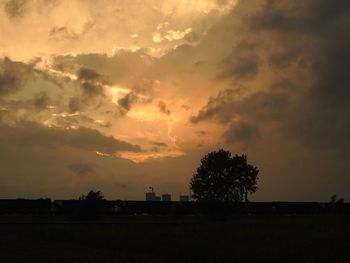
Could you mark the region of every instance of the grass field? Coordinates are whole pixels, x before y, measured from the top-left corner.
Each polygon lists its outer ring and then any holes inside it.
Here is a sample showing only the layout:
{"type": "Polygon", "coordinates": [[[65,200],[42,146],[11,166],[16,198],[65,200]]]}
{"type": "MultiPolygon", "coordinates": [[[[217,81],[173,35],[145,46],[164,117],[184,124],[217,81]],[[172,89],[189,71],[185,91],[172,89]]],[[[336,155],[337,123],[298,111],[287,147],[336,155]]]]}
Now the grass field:
{"type": "Polygon", "coordinates": [[[158,219],[150,217],[145,217],[135,220],[118,218],[112,223],[60,223],[32,224],[0,223],[0,262],[37,262],[61,263],[80,262],[84,263],[95,262],[224,262],[350,262],[350,216],[238,216],[223,222],[186,222],[182,220],[176,222],[171,219],[158,219]]]}

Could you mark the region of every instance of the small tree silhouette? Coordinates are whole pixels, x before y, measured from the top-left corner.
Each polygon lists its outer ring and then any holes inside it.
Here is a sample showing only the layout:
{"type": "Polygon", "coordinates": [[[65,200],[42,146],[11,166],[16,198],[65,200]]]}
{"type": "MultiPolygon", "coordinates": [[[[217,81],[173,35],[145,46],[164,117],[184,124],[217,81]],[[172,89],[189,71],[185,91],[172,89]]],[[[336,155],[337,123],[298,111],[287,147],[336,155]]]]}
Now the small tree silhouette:
{"type": "Polygon", "coordinates": [[[85,195],[83,195],[78,199],[82,201],[79,212],[80,217],[84,219],[93,219],[104,212],[104,202],[105,200],[103,196],[101,191],[95,191],[91,190],[85,195]]]}
{"type": "Polygon", "coordinates": [[[234,202],[248,201],[248,193],[253,193],[258,190],[257,183],[259,170],[255,167],[247,163],[247,155],[236,155],[232,157],[230,152],[220,149],[221,150],[210,152],[201,159],[201,163],[196,172],[191,179],[190,183],[190,187],[193,193],[193,197],[199,201],[211,201],[234,202]]]}
{"type": "Polygon", "coordinates": [[[79,199],[79,200],[90,201],[102,201],[104,200],[104,196],[103,196],[101,191],[96,191],[96,192],[92,190],[90,190],[86,196],[84,195],[82,195],[79,199]]]}
{"type": "Polygon", "coordinates": [[[336,194],[335,194],[331,196],[329,203],[334,204],[343,204],[345,202],[344,198],[340,198],[338,199],[336,194]]]}

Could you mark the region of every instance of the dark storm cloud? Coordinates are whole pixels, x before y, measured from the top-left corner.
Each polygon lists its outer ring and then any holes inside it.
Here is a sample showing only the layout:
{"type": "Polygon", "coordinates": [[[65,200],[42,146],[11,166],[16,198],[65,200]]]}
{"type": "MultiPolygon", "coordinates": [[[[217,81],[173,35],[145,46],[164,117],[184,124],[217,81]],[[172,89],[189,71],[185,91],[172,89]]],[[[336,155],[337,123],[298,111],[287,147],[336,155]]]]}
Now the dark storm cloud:
{"type": "Polygon", "coordinates": [[[91,174],[95,173],[95,165],[88,163],[75,163],[68,165],[68,168],[73,172],[78,175],[82,176],[91,174]]]}
{"type": "Polygon", "coordinates": [[[244,43],[240,43],[233,48],[231,56],[230,56],[223,61],[223,69],[224,67],[223,73],[218,77],[225,78],[232,78],[235,80],[250,79],[255,77],[258,73],[258,58],[255,52],[255,44],[243,42],[244,43]]]}
{"type": "Polygon", "coordinates": [[[103,88],[100,84],[96,83],[87,82],[83,82],[81,86],[82,90],[83,90],[84,94],[85,95],[90,98],[93,98],[97,96],[103,96],[104,92],[103,93],[103,88]]]}
{"type": "Polygon", "coordinates": [[[315,0],[300,2],[290,3],[274,0],[266,0],[260,11],[249,17],[252,27],[257,30],[261,29],[266,30],[276,30],[291,33],[298,33],[314,35],[318,35],[324,33],[336,24],[333,23],[345,18],[349,15],[350,3],[346,0],[340,0],[335,2],[315,0]]]}
{"type": "Polygon", "coordinates": [[[34,105],[36,109],[41,110],[46,109],[50,102],[50,99],[46,93],[37,93],[34,99],[34,105]]]}
{"type": "Polygon", "coordinates": [[[235,114],[232,110],[233,103],[234,99],[234,96],[236,92],[234,89],[228,89],[219,92],[217,97],[210,97],[208,102],[199,112],[196,116],[192,116],[189,120],[193,123],[196,123],[207,120],[212,119],[219,119],[223,121],[223,122],[227,121],[231,118],[233,114],[235,114]]]}
{"type": "Polygon", "coordinates": [[[24,63],[11,61],[9,58],[6,57],[2,60],[0,60],[0,96],[2,96],[12,94],[16,92],[21,89],[23,82],[26,78],[28,75],[32,73],[32,65],[28,65],[24,63]]]}
{"type": "Polygon", "coordinates": [[[81,88],[83,92],[84,98],[81,99],[85,102],[81,103],[82,104],[86,104],[92,99],[99,96],[104,96],[104,90],[102,84],[105,83],[105,82],[99,73],[96,71],[88,68],[82,67],[77,71],[77,75],[79,80],[82,81],[81,88]]]}
{"type": "Polygon", "coordinates": [[[5,74],[1,74],[0,77],[0,95],[6,95],[14,92],[19,89],[20,83],[20,81],[15,74],[6,72],[5,74]]]}
{"type": "Polygon", "coordinates": [[[133,92],[131,92],[129,93],[120,99],[119,98],[118,103],[124,110],[128,111],[130,110],[132,105],[138,101],[138,99],[135,93],[133,92]]]}
{"type": "Polygon", "coordinates": [[[50,83],[57,87],[63,90],[68,83],[72,81],[71,80],[69,77],[55,76],[46,71],[41,70],[37,69],[34,69],[35,74],[42,80],[50,83]]]}
{"type": "Polygon", "coordinates": [[[253,27],[257,28],[259,31],[272,32],[280,38],[286,38],[289,33],[306,44],[296,52],[291,44],[289,52],[301,54],[311,62],[310,73],[315,81],[309,84],[309,89],[301,99],[300,103],[294,106],[291,118],[286,124],[286,131],[295,136],[304,143],[313,147],[323,147],[339,149],[344,148],[344,145],[348,145],[347,135],[350,130],[350,124],[347,120],[350,116],[350,80],[348,76],[348,69],[350,65],[350,36],[347,29],[350,25],[350,1],[310,1],[303,3],[288,5],[291,9],[299,12],[289,12],[287,7],[274,5],[274,1],[270,1],[252,20],[253,27]]]}
{"type": "Polygon", "coordinates": [[[266,91],[257,92],[250,96],[238,100],[236,96],[240,94],[240,89],[229,89],[220,91],[216,97],[210,97],[208,102],[199,112],[196,116],[192,116],[190,120],[193,124],[200,122],[213,119],[224,123],[230,121],[234,116],[240,115],[258,122],[269,120],[277,120],[282,121],[289,115],[290,100],[294,97],[294,93],[298,91],[290,81],[285,80],[274,84],[266,91]]]}
{"type": "Polygon", "coordinates": [[[171,112],[167,107],[165,103],[166,102],[160,101],[159,100],[158,107],[159,111],[164,114],[169,115],[171,114],[171,112]]]}
{"type": "Polygon", "coordinates": [[[100,78],[100,74],[98,73],[94,70],[87,68],[80,68],[77,73],[78,79],[83,80],[96,80],[100,78]]]}
{"type": "Polygon", "coordinates": [[[104,97],[105,97],[105,93],[103,85],[98,81],[104,81],[99,79],[100,75],[94,71],[84,69],[78,72],[78,77],[82,81],[80,85],[80,90],[81,94],[70,97],[68,101],[68,110],[72,113],[80,111],[84,109],[90,108],[92,107],[96,108],[100,107],[104,97]]]}
{"type": "Polygon", "coordinates": [[[76,96],[69,98],[68,105],[68,109],[70,113],[72,113],[80,111],[90,107],[98,108],[101,106],[102,100],[105,96],[104,89],[99,83],[87,82],[83,82],[80,86],[82,92],[81,96],[76,96]]]}
{"type": "Polygon", "coordinates": [[[98,151],[106,153],[113,154],[119,151],[131,151],[138,152],[142,150],[139,146],[115,139],[115,138],[102,135],[99,131],[87,128],[80,128],[75,130],[71,129],[69,130],[55,127],[49,128],[34,123],[26,122],[24,123],[18,123],[16,127],[6,125],[2,124],[1,127],[0,141],[3,146],[7,145],[18,146],[16,147],[26,146],[50,148],[70,147],[90,151],[98,151]]]}
{"type": "MultiPolygon", "coordinates": [[[[350,131],[350,96],[350,80],[348,72],[350,61],[350,36],[347,31],[350,26],[350,1],[315,1],[300,2],[266,1],[259,10],[242,15],[243,26],[242,30],[244,38],[248,39],[251,46],[246,52],[236,52],[237,45],[233,46],[232,55],[228,57],[221,76],[232,77],[236,80],[245,80],[245,78],[257,77],[257,69],[264,68],[276,72],[271,80],[272,84],[240,100],[236,99],[233,89],[222,91],[215,97],[211,97],[206,105],[201,109],[197,115],[191,118],[192,123],[213,119],[221,121],[228,121],[238,115],[251,121],[258,126],[266,125],[270,122],[276,123],[279,130],[290,139],[296,139],[303,144],[311,147],[338,150],[344,150],[348,148],[349,142],[347,135],[350,131]]],[[[239,5],[250,4],[243,0],[239,5]]]]}
{"type": "Polygon", "coordinates": [[[227,142],[230,143],[234,143],[241,142],[247,144],[254,142],[260,138],[260,133],[259,129],[255,126],[251,124],[243,122],[237,124],[235,123],[231,124],[231,125],[228,130],[224,133],[224,137],[227,142]]]}
{"type": "Polygon", "coordinates": [[[153,97],[152,96],[152,87],[148,82],[144,84],[144,81],[141,81],[141,83],[139,82],[133,87],[133,91],[130,92],[126,95],[118,100],[118,104],[122,107],[122,110],[124,113],[130,110],[133,105],[138,104],[146,104],[152,102],[153,97]]]}
{"type": "Polygon", "coordinates": [[[274,53],[270,55],[269,60],[270,65],[276,68],[277,69],[288,67],[290,65],[295,62],[299,63],[299,66],[302,66],[303,61],[302,57],[299,56],[302,55],[302,51],[300,47],[295,47],[283,51],[277,52],[274,53]]]}
{"type": "Polygon", "coordinates": [[[70,97],[68,104],[69,112],[72,113],[80,111],[83,107],[81,100],[79,97],[72,97],[71,99],[70,97]]]}

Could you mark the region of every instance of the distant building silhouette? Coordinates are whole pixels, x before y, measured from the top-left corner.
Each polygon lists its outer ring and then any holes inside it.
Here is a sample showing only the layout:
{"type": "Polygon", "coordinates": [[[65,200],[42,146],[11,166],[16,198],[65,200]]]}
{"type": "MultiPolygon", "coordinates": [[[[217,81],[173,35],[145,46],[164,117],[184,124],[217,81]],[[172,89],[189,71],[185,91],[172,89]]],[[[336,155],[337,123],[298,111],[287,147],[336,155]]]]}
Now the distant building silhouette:
{"type": "Polygon", "coordinates": [[[187,195],[180,195],[179,200],[181,202],[189,202],[189,196],[187,195]]]}
{"type": "Polygon", "coordinates": [[[149,190],[150,188],[151,192],[146,192],[146,201],[161,201],[161,199],[158,195],[157,197],[155,191],[154,193],[154,189],[153,187],[149,187],[149,190]]]}
{"type": "Polygon", "coordinates": [[[156,201],[156,196],[155,192],[146,192],[146,201],[156,201]]]}
{"type": "Polygon", "coordinates": [[[162,197],[162,201],[171,201],[171,195],[169,194],[163,194],[162,197]]]}
{"type": "Polygon", "coordinates": [[[146,197],[146,201],[161,201],[161,198],[158,196],[156,196],[156,193],[152,191],[153,192],[146,192],[145,197],[146,197]]]}

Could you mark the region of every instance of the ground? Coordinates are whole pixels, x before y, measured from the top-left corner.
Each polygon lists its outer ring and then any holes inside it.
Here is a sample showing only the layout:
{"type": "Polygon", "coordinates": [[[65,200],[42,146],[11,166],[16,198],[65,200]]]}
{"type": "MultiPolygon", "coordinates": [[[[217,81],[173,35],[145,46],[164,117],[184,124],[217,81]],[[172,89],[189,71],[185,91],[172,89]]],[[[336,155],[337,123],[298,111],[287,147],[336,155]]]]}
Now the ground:
{"type": "Polygon", "coordinates": [[[61,263],[80,262],[85,263],[96,262],[101,263],[110,262],[244,262],[350,262],[350,217],[333,215],[323,216],[278,216],[238,216],[222,221],[212,221],[187,218],[136,217],[132,218],[126,217],[110,218],[101,222],[76,222],[60,220],[42,220],[0,219],[0,250],[1,262],[40,262],[61,263]]]}

